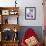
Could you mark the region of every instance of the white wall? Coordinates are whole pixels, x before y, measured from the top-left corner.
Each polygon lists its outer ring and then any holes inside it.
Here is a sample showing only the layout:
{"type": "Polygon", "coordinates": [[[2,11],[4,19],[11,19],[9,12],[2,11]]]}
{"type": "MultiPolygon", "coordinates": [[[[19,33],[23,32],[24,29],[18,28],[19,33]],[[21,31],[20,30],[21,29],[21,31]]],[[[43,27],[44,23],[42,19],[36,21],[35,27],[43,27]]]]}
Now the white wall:
{"type": "Polygon", "coordinates": [[[23,3],[22,0],[21,0],[21,4],[20,4],[21,6],[20,6],[20,17],[19,19],[21,24],[20,25],[22,25],[22,26],[43,26],[43,6],[42,6],[42,3],[43,1],[42,0],[23,0],[23,3]],[[36,7],[36,20],[25,20],[25,7],[36,7]],[[20,19],[21,18],[21,19],[20,19]]]}
{"type": "MultiPolygon", "coordinates": [[[[17,0],[18,4],[19,5],[16,5],[20,7],[19,12],[19,16],[20,14],[19,19],[19,24],[22,26],[43,26],[43,9],[42,2],[44,1],[40,0],[17,0]],[[25,20],[25,7],[36,7],[36,20],[25,20]]],[[[8,7],[6,6],[15,6],[15,5],[14,1],[16,0],[0,0],[0,6],[4,7],[4,6],[8,7]]]]}

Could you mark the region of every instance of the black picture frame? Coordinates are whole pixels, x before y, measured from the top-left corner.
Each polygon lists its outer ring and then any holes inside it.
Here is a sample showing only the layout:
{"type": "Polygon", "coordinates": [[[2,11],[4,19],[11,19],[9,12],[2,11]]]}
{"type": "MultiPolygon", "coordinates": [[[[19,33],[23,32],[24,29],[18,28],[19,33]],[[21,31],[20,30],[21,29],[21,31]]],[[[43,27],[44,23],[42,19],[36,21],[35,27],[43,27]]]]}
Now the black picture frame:
{"type": "Polygon", "coordinates": [[[25,20],[36,20],[36,7],[25,7],[25,20]]]}

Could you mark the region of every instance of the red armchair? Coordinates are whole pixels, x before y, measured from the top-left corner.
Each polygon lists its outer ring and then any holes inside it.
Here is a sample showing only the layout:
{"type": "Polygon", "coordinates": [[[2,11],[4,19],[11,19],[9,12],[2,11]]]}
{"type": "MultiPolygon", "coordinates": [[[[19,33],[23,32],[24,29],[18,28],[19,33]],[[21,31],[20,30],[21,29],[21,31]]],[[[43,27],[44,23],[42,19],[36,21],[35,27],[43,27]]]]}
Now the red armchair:
{"type": "MultiPolygon", "coordinates": [[[[37,38],[37,36],[33,29],[31,28],[27,29],[27,31],[25,33],[24,37],[22,39],[21,46],[27,46],[28,42],[27,41],[27,45],[25,41],[26,39],[30,40],[28,39],[32,40],[33,39],[29,39],[32,38],[33,35],[34,39],[36,38],[36,42],[37,41],[35,45],[34,46],[41,46],[41,45],[37,39],[36,36],[37,38]]],[[[30,45],[28,46],[32,46],[33,45],[30,45]]],[[[31,43],[30,42],[30,44],[31,44],[31,43]]]]}

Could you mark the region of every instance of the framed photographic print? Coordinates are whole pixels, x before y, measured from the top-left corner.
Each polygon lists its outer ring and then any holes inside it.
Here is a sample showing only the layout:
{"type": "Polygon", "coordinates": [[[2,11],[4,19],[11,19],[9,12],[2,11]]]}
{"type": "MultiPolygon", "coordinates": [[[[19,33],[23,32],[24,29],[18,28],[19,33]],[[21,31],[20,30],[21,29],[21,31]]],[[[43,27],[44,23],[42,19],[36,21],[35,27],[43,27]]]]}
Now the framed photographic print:
{"type": "Polygon", "coordinates": [[[11,29],[9,28],[4,28],[2,32],[2,40],[5,41],[12,40],[12,36],[13,34],[11,29]]]}
{"type": "Polygon", "coordinates": [[[2,21],[3,19],[2,23],[5,24],[18,24],[18,16],[12,16],[14,15],[10,16],[3,16],[3,18],[2,21]]]}
{"type": "Polygon", "coordinates": [[[28,20],[35,20],[36,18],[36,7],[26,7],[25,10],[25,19],[28,20]]]}
{"type": "Polygon", "coordinates": [[[18,16],[10,16],[8,19],[8,24],[18,24],[18,16]]]}
{"type": "Polygon", "coordinates": [[[2,15],[9,15],[9,10],[2,10],[2,15]]]}
{"type": "Polygon", "coordinates": [[[3,24],[8,24],[8,17],[10,16],[3,16],[2,21],[3,24]]]}

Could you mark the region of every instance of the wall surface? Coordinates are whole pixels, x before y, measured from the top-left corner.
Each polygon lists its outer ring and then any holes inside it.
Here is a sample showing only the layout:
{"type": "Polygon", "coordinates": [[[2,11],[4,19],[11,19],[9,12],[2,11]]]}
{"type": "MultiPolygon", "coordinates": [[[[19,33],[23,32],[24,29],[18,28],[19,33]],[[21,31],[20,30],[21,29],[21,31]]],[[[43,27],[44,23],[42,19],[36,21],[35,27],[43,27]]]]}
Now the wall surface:
{"type": "MultiPolygon", "coordinates": [[[[34,1],[30,0],[20,0],[22,1],[18,0],[17,1],[18,4],[16,5],[19,6],[20,10],[19,8],[19,16],[20,14],[19,19],[19,24],[22,26],[43,26],[43,9],[42,2],[44,1],[40,0],[32,0],[34,1]],[[36,20],[25,20],[25,7],[36,7],[36,20]],[[21,19],[20,20],[20,18],[21,18],[21,19]]],[[[8,7],[12,6],[16,6],[15,5],[14,1],[16,0],[8,0],[10,1],[6,0],[0,0],[0,6],[5,7],[3,6],[7,7],[8,5],[8,7]]]]}
{"type": "Polygon", "coordinates": [[[22,4],[21,2],[20,6],[21,4],[20,9],[20,13],[19,24],[23,26],[42,26],[43,24],[43,11],[42,0],[32,0],[34,1],[30,0],[21,0],[22,4]],[[25,20],[25,7],[36,7],[36,20],[25,20]],[[21,21],[20,19],[21,17],[21,21]],[[22,1],[23,1],[23,2],[22,3],[22,1]]]}

